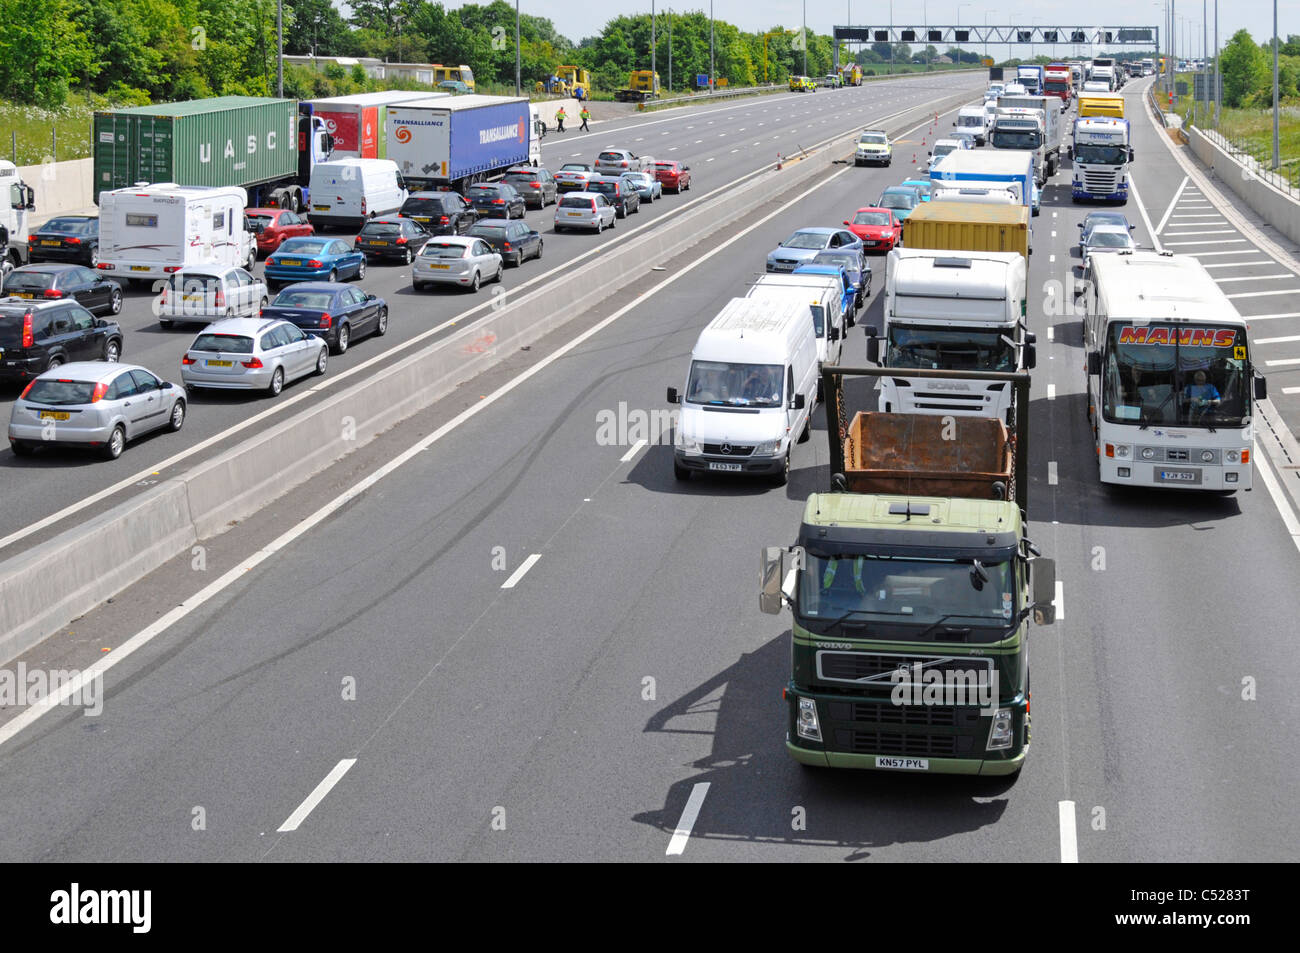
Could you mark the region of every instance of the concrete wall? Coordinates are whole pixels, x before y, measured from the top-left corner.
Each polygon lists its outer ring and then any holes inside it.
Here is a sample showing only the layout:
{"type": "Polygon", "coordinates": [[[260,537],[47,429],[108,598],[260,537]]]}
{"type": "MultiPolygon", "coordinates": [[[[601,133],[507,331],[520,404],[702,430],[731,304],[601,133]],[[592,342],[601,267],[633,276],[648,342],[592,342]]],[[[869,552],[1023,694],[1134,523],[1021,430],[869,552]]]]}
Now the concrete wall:
{"type": "MultiPolygon", "coordinates": [[[[192,546],[195,540],[215,536],[451,391],[464,381],[538,339],[630,283],[645,280],[651,266],[681,252],[774,195],[805,185],[851,155],[855,134],[848,134],[777,171],[773,166],[714,198],[688,205],[665,226],[652,227],[534,291],[505,298],[505,304],[490,317],[423,348],[247,440],[79,526],[0,564],[0,664],[7,662],[192,546]]],[[[916,111],[886,124],[893,135],[907,129],[916,111]]],[[[942,112],[971,99],[968,93],[951,97],[938,108],[942,112]]]]}
{"type": "Polygon", "coordinates": [[[1300,201],[1285,191],[1265,180],[1266,172],[1249,156],[1244,161],[1225,150],[1216,134],[1203,132],[1194,126],[1183,131],[1197,157],[1214,172],[1218,180],[1265,220],[1293,241],[1300,243],[1300,201]]]}
{"type": "Polygon", "coordinates": [[[536,101],[531,105],[537,109],[540,117],[546,124],[549,129],[555,129],[555,114],[562,105],[566,114],[566,130],[579,127],[580,121],[578,115],[581,110],[581,104],[575,98],[536,101]]]}

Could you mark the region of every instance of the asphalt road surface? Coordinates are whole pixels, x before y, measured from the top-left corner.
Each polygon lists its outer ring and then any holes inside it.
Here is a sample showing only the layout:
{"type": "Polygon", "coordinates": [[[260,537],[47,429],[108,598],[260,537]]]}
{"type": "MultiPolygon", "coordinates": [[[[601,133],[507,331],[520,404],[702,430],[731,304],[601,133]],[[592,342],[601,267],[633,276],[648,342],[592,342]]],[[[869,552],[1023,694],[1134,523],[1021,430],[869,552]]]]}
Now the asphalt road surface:
{"type": "MultiPolygon", "coordinates": [[[[788,487],[718,479],[673,480],[669,445],[597,440],[599,415],[664,410],[664,387],[681,384],[698,330],[761,269],[764,253],[797,226],[832,223],[910,171],[899,162],[891,170],[838,168],[810,188],[776,196],[743,221],[669,262],[640,289],[588,315],[585,335],[557,332],[519,380],[510,369],[483,383],[452,427],[453,408],[422,414],[311,487],[331,493],[287,500],[216,540],[202,572],[187,554],[27,656],[27,665],[82,667],[145,632],[106,677],[102,715],[61,708],[10,737],[0,729],[0,852],[10,860],[692,860],[1059,861],[1076,841],[1079,861],[1289,860],[1300,769],[1289,755],[1300,708],[1291,687],[1300,675],[1293,644],[1300,554],[1263,482],[1234,498],[1102,489],[1085,418],[1079,322],[1050,303],[1047,291],[1066,276],[1084,207],[1070,204],[1068,163],[1045,191],[1031,258],[1029,320],[1040,342],[1031,413],[1030,531],[1061,580],[1058,622],[1032,631],[1034,744],[1018,781],[803,770],[783,752],[790,618],[758,613],[758,548],[793,541],[805,497],[828,482],[823,415],[810,442],[796,445],[788,487]],[[300,524],[332,495],[368,479],[409,446],[400,467],[327,516],[300,524]],[[206,586],[214,587],[165,627],[155,621],[206,586]],[[1243,678],[1256,680],[1258,701],[1243,701],[1243,678]]],[[[1175,172],[1141,118],[1131,84],[1140,194],[1150,217],[1175,172]]],[[[861,326],[879,315],[884,263],[877,257],[874,298],[845,344],[846,360],[864,356],[861,326]]],[[[902,138],[928,137],[952,122],[949,115],[902,138]]],[[[1154,240],[1134,200],[1140,242],[1154,240]]]]}

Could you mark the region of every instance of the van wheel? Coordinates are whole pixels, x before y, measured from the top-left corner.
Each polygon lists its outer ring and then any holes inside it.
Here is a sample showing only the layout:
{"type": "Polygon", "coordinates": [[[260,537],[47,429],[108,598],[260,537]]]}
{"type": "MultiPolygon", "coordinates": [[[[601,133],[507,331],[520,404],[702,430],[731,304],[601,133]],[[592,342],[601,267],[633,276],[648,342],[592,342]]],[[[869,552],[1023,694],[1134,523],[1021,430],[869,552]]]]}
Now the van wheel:
{"type": "Polygon", "coordinates": [[[26,457],[31,456],[34,450],[34,446],[24,441],[18,440],[11,442],[10,446],[15,456],[26,457]]]}
{"type": "Polygon", "coordinates": [[[675,478],[680,481],[689,481],[691,478],[691,472],[689,469],[682,466],[676,461],[674,461],[673,468],[675,478]]]}
{"type": "Polygon", "coordinates": [[[125,440],[125,434],[123,426],[119,425],[115,427],[101,452],[106,459],[114,460],[120,457],[124,448],[125,440]]]}
{"type": "Polygon", "coordinates": [[[782,469],[778,473],[774,474],[771,480],[772,484],[776,486],[784,486],[788,483],[790,467],[790,452],[788,449],[784,459],[782,469]]]}

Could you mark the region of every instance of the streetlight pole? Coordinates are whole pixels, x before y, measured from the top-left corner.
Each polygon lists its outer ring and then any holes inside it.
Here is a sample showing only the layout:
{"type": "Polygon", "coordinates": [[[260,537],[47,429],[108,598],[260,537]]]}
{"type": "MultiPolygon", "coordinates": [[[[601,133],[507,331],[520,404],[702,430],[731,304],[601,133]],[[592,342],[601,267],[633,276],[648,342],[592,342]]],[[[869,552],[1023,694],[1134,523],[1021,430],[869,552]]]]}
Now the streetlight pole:
{"type": "Polygon", "coordinates": [[[521,53],[520,30],[520,0],[516,0],[516,64],[515,93],[516,97],[520,96],[521,86],[521,53]]]}
{"type": "Polygon", "coordinates": [[[277,96],[283,99],[283,33],[282,0],[277,0],[277,16],[276,20],[277,36],[277,96]]]}
{"type": "Polygon", "coordinates": [[[1279,72],[1278,59],[1279,45],[1277,15],[1277,0],[1273,0],[1273,134],[1272,169],[1277,170],[1280,164],[1279,147],[1279,72]]]}
{"type": "Polygon", "coordinates": [[[652,66],[651,75],[652,89],[653,93],[657,95],[657,89],[658,83],[656,57],[656,44],[657,46],[655,4],[652,0],[652,66]]]}
{"type": "Polygon", "coordinates": [[[1215,94],[1215,103],[1213,123],[1216,130],[1218,128],[1221,104],[1221,82],[1219,57],[1220,53],[1218,29],[1218,0],[1214,2],[1214,18],[1215,22],[1214,31],[1215,66],[1214,72],[1215,94]]]}
{"type": "Polygon", "coordinates": [[[667,13],[669,41],[668,54],[668,90],[670,96],[672,88],[672,26],[671,11],[670,7],[667,13]]]}
{"type": "Polygon", "coordinates": [[[893,8],[892,6],[893,0],[890,0],[890,27],[889,31],[890,47],[890,74],[894,72],[895,57],[893,37],[893,8]]]}
{"type": "Polygon", "coordinates": [[[710,62],[709,85],[709,92],[713,92],[714,74],[715,68],[714,37],[713,0],[710,0],[710,62]]]}
{"type": "Polygon", "coordinates": [[[807,55],[808,37],[806,27],[806,0],[803,0],[802,8],[803,12],[803,20],[801,30],[801,37],[803,48],[803,75],[808,76],[807,61],[807,55]]]}

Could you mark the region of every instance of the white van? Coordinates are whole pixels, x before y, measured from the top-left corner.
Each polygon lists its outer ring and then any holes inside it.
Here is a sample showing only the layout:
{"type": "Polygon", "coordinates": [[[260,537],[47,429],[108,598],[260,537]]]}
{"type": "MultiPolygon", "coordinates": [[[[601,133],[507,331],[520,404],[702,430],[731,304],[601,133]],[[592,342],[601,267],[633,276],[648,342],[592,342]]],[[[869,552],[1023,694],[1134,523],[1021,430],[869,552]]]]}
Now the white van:
{"type": "Polygon", "coordinates": [[[781,274],[763,274],[758,277],[747,295],[747,299],[768,302],[793,302],[802,304],[809,310],[817,339],[818,368],[827,363],[839,364],[846,330],[846,317],[843,310],[843,290],[838,279],[828,276],[781,274]]]}
{"type": "Polygon", "coordinates": [[[314,227],[358,228],[370,218],[396,213],[409,196],[395,161],[388,159],[348,157],[316,164],[312,171],[309,190],[311,206],[307,217],[314,227]]]}
{"type": "Polygon", "coordinates": [[[778,486],[788,481],[792,438],[808,439],[818,377],[816,338],[806,302],[771,302],[734,297],[701,333],[694,348],[684,392],[668,387],[667,401],[681,406],[674,450],[674,476],[687,481],[693,471],[768,475],[778,486]]]}
{"type": "Polygon", "coordinates": [[[968,130],[974,134],[977,146],[984,146],[990,125],[987,110],[982,106],[964,107],[959,110],[954,125],[957,129],[968,130]]]}
{"type": "Polygon", "coordinates": [[[236,187],[191,187],[168,183],[140,185],[102,192],[99,198],[99,269],[121,279],[146,280],[166,277],[188,266],[233,266],[252,271],[256,260],[256,235],[245,227],[246,190],[236,187]]]}

